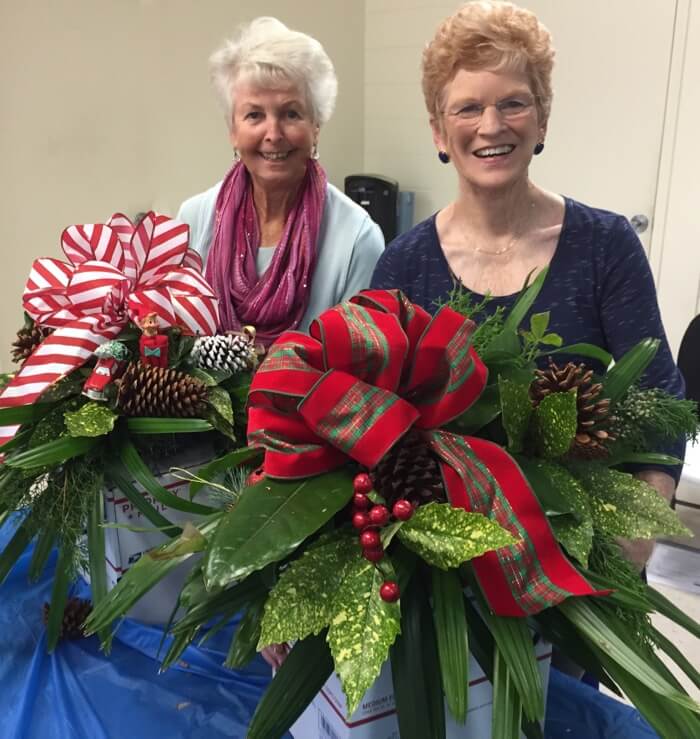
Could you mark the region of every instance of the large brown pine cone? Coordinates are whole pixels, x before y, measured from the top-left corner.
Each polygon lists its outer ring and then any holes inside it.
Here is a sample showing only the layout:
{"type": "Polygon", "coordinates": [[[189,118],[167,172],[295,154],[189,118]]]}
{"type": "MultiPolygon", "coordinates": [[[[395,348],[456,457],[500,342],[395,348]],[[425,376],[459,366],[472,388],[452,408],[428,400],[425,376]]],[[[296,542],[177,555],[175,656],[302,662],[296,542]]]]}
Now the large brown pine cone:
{"type": "Polygon", "coordinates": [[[603,458],[609,454],[607,446],[614,438],[609,429],[613,418],[610,413],[610,399],[601,398],[602,384],[593,382],[593,371],[586,368],[584,364],[575,364],[570,362],[560,368],[550,357],[547,369],[535,371],[536,378],[530,386],[530,394],[535,407],[551,393],[566,392],[575,389],[577,394],[577,408],[578,414],[576,435],[569,450],[569,456],[585,458],[603,458]]]}
{"type": "Polygon", "coordinates": [[[28,359],[39,344],[43,342],[45,338],[54,331],[50,328],[46,328],[33,324],[30,328],[24,327],[18,330],[16,338],[12,344],[12,360],[17,363],[22,363],[28,359]]]}
{"type": "Polygon", "coordinates": [[[201,415],[204,409],[207,396],[207,388],[201,381],[185,373],[169,368],[161,368],[143,364],[139,362],[132,362],[119,381],[119,388],[117,398],[117,405],[124,414],[130,416],[179,417],[195,417],[201,415]]]}
{"type": "Polygon", "coordinates": [[[400,498],[405,498],[417,505],[434,501],[446,501],[446,496],[438,461],[419,431],[412,430],[398,441],[382,459],[371,473],[376,491],[391,505],[400,498]]]}

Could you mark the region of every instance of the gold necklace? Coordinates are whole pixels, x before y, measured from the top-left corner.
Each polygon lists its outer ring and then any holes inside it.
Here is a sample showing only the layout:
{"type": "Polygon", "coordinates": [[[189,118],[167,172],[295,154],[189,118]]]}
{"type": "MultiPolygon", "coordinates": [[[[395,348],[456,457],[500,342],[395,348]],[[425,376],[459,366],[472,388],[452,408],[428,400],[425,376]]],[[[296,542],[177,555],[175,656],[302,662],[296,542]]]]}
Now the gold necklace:
{"type": "MultiPolygon", "coordinates": [[[[530,207],[526,213],[526,217],[521,218],[521,227],[518,233],[514,234],[508,243],[503,247],[494,251],[489,250],[477,245],[470,246],[471,252],[485,254],[491,256],[500,256],[512,250],[515,245],[519,242],[526,230],[524,227],[525,223],[530,221],[534,210],[535,203],[531,200],[530,207]]],[[[469,244],[469,239],[465,239],[466,243],[469,244]]],[[[463,235],[466,236],[463,231],[463,235]]]]}

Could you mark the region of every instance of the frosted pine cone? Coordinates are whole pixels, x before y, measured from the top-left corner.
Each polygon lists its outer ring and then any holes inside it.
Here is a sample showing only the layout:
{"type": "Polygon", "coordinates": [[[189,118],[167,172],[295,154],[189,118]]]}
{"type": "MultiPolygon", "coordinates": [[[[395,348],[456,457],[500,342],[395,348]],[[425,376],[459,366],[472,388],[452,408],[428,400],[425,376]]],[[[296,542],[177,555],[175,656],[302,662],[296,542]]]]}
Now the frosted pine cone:
{"type": "Polygon", "coordinates": [[[192,351],[192,355],[197,367],[204,370],[215,370],[235,373],[247,371],[253,368],[256,360],[256,353],[253,343],[248,337],[241,335],[219,335],[215,336],[201,337],[196,340],[192,351]]]}

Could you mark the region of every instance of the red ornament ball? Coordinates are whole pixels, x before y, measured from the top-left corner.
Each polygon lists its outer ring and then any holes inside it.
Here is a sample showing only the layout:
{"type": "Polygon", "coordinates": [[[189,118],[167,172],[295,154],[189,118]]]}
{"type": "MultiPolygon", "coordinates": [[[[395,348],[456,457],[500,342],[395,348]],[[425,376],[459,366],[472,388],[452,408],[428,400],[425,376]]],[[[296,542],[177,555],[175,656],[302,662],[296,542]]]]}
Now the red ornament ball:
{"type": "Polygon", "coordinates": [[[385,581],[380,588],[380,597],[386,602],[392,603],[397,601],[400,596],[400,590],[398,584],[393,581],[385,581]]]}
{"type": "Polygon", "coordinates": [[[389,511],[385,505],[374,505],[369,511],[369,519],[372,524],[379,526],[384,526],[389,520],[389,511]]]}
{"type": "Polygon", "coordinates": [[[407,499],[400,499],[394,503],[392,510],[393,516],[397,519],[403,521],[409,520],[413,514],[413,506],[407,499]]]}
{"type": "Polygon", "coordinates": [[[376,548],[367,548],[363,549],[363,556],[369,561],[375,563],[381,560],[384,556],[384,550],[380,547],[376,548]]]}
{"type": "Polygon", "coordinates": [[[352,520],[352,524],[354,528],[361,531],[365,528],[370,524],[370,520],[367,514],[362,512],[358,512],[353,515],[352,520]]]}
{"type": "Polygon", "coordinates": [[[381,547],[381,538],[379,534],[376,530],[369,529],[362,532],[360,536],[360,543],[364,549],[371,549],[381,547]]]}
{"type": "Polygon", "coordinates": [[[353,483],[353,488],[355,493],[367,494],[373,490],[373,483],[370,476],[366,473],[360,473],[355,476],[353,483]]]}
{"type": "Polygon", "coordinates": [[[353,496],[353,504],[356,509],[361,510],[365,510],[369,508],[371,504],[369,497],[365,494],[356,492],[353,496]]]}

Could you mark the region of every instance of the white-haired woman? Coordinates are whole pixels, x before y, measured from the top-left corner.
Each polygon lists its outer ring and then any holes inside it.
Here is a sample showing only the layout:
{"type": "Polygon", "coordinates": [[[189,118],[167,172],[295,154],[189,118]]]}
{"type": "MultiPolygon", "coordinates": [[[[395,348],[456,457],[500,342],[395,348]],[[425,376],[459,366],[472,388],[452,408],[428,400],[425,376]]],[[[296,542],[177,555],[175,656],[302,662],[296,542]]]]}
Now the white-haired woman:
{"type": "Polygon", "coordinates": [[[263,345],[273,342],[285,329],[305,329],[319,313],[368,286],[374,266],[385,246],[381,231],[365,212],[330,183],[318,161],[318,134],[333,112],[338,84],[332,63],[320,43],[308,35],[291,30],[274,18],[262,17],[249,23],[210,57],[212,82],[224,108],[235,160],[222,182],[184,202],[177,217],[190,225],[190,244],[206,261],[206,275],[218,295],[224,330],[238,330],[245,324],[253,324],[263,345]]]}

